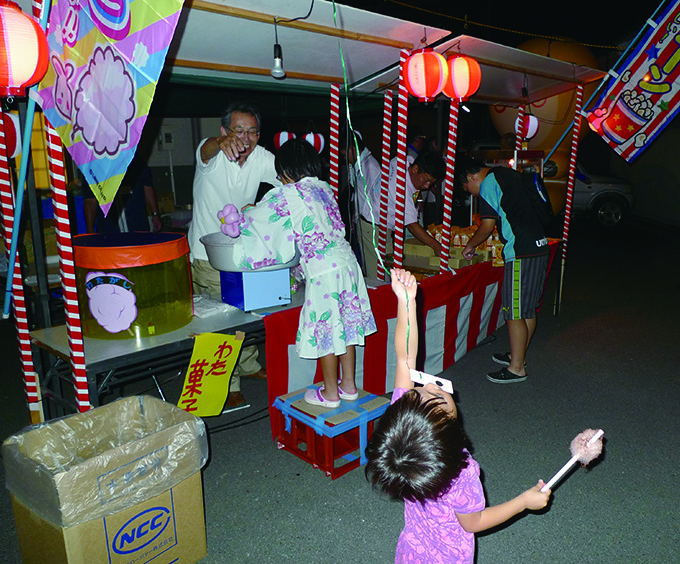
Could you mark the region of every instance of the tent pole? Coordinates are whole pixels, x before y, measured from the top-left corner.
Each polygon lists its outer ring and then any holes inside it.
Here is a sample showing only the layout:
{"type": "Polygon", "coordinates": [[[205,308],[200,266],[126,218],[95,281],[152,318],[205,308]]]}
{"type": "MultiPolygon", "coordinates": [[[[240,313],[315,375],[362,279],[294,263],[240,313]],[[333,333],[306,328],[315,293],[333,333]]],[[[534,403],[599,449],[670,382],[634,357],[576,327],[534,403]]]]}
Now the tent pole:
{"type": "Polygon", "coordinates": [[[567,187],[567,195],[565,217],[563,232],[562,264],[560,277],[559,288],[557,312],[559,312],[561,301],[566,258],[567,246],[571,216],[577,152],[580,132],[581,112],[583,97],[583,85],[577,85],[576,102],[571,149],[567,187]]]}

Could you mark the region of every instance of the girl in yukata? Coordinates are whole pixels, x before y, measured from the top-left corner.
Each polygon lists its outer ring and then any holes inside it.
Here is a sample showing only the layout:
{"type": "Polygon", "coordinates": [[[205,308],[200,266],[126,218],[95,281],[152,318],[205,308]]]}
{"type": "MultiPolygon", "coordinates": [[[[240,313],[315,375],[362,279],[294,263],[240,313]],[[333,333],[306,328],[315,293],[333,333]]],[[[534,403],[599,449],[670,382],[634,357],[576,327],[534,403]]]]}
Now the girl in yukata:
{"type": "Polygon", "coordinates": [[[239,242],[244,248],[242,267],[256,268],[271,264],[280,264],[292,259],[297,251],[300,256],[300,266],[305,276],[305,297],[300,316],[296,342],[297,353],[302,358],[319,359],[323,376],[323,387],[306,390],[305,401],[311,404],[331,408],[339,407],[341,400],[354,400],[359,397],[355,381],[355,347],[364,345],[365,337],[377,330],[362,273],[352,250],[345,238],[345,229],[333,191],[327,183],[319,179],[322,169],[318,154],[311,144],[302,139],[292,139],[281,146],[276,154],[275,168],[284,186],[272,188],[256,206],[245,209],[239,222],[240,230],[239,242]],[[342,376],[338,379],[338,358],[342,376]]]}
{"type": "Polygon", "coordinates": [[[404,270],[392,270],[392,288],[398,300],[398,313],[395,331],[395,347],[397,358],[394,391],[391,404],[379,421],[366,449],[367,463],[365,470],[367,478],[374,486],[394,498],[405,501],[405,525],[398,542],[395,563],[445,564],[473,563],[475,553],[475,533],[498,525],[526,510],[539,510],[547,505],[551,492],[542,493],[543,481],[511,500],[497,506],[487,507],[480,478],[480,468],[467,449],[467,439],[457,420],[457,409],[451,395],[434,384],[413,388],[409,369],[415,366],[418,344],[416,305],[417,284],[413,275],[404,270]]]}

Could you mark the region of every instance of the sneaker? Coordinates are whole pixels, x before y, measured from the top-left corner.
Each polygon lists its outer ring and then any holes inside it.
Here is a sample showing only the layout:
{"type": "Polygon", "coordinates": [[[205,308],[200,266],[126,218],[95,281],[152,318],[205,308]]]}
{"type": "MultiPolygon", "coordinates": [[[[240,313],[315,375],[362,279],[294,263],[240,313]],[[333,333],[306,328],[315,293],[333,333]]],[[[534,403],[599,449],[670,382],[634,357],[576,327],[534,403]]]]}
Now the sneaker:
{"type": "Polygon", "coordinates": [[[509,366],[511,361],[510,354],[511,353],[496,353],[492,355],[492,360],[498,364],[506,366],[509,366]]]}
{"type": "Polygon", "coordinates": [[[524,381],[528,378],[526,374],[522,376],[510,372],[507,368],[504,368],[499,371],[487,374],[487,379],[492,382],[502,384],[515,383],[524,381]]]}
{"type": "MultiPolygon", "coordinates": [[[[507,353],[496,353],[492,355],[492,360],[498,364],[508,366],[511,364],[511,357],[509,352],[507,353]]],[[[526,361],[523,365],[526,366],[526,361]]]]}

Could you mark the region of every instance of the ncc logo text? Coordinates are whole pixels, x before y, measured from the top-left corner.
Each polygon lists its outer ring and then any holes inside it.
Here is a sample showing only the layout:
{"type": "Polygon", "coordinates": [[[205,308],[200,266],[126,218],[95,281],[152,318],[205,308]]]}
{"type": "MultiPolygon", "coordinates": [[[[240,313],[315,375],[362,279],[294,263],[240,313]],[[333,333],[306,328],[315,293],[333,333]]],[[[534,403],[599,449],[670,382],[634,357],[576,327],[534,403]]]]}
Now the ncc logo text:
{"type": "Polygon", "coordinates": [[[134,517],[124,524],[115,536],[113,540],[112,547],[115,552],[119,554],[130,554],[150,544],[162,534],[169,524],[171,517],[170,511],[164,507],[155,507],[146,510],[134,517]]]}

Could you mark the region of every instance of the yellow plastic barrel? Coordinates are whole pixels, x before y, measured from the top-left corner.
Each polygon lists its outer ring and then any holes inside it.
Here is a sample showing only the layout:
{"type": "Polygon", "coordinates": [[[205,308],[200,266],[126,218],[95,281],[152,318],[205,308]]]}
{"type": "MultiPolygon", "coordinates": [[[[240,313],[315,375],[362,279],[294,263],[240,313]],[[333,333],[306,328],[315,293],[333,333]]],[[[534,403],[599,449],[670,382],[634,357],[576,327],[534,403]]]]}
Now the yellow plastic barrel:
{"type": "Polygon", "coordinates": [[[96,234],[81,235],[73,238],[77,290],[84,337],[104,339],[130,339],[147,337],[169,332],[180,328],[191,321],[193,309],[188,242],[184,234],[135,232],[131,233],[96,234]]]}

